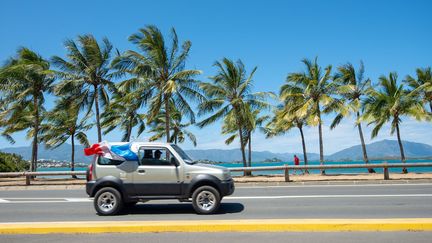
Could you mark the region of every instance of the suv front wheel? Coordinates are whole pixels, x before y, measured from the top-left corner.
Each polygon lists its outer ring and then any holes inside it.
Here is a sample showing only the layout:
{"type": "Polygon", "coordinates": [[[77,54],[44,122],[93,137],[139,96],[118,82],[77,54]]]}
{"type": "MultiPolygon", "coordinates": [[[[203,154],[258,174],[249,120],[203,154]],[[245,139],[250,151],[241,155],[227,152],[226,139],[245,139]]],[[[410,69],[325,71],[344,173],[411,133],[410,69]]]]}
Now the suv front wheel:
{"type": "Polygon", "coordinates": [[[192,202],[194,210],[199,214],[210,214],[215,212],[219,208],[221,199],[220,196],[219,192],[213,187],[209,186],[201,186],[194,191],[192,195],[192,202]]]}
{"type": "Polygon", "coordinates": [[[117,189],[110,187],[106,187],[99,190],[98,190],[94,198],[94,205],[95,209],[99,215],[112,215],[116,214],[122,209],[123,205],[122,198],[120,193],[117,189]]]}

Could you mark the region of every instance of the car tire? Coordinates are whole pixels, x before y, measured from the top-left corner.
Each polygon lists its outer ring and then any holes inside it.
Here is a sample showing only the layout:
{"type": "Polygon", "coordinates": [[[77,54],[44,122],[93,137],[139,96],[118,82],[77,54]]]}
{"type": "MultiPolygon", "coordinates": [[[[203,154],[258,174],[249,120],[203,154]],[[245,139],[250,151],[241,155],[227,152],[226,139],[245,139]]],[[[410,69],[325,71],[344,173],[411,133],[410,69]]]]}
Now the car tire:
{"type": "Polygon", "coordinates": [[[94,207],[98,214],[102,216],[113,215],[117,214],[123,207],[123,203],[122,198],[120,193],[117,189],[110,187],[105,187],[98,190],[94,198],[94,207]]]}
{"type": "Polygon", "coordinates": [[[192,196],[192,202],[194,210],[199,214],[211,214],[217,211],[220,205],[221,198],[219,192],[214,187],[210,186],[202,186],[194,190],[192,196]]]}

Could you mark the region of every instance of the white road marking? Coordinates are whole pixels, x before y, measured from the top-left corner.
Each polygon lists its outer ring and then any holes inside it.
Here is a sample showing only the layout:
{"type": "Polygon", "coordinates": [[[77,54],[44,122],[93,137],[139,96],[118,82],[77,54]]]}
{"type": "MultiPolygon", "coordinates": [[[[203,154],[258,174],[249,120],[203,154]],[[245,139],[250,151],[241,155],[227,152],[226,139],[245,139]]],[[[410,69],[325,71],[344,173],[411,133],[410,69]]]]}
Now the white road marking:
{"type": "MultiPolygon", "coordinates": [[[[31,203],[35,204],[36,203],[68,203],[68,201],[37,201],[39,200],[34,201],[28,200],[30,201],[10,201],[4,202],[2,203],[8,204],[22,204],[31,203]]],[[[1,203],[3,202],[0,202],[1,203]]]]}
{"type": "Polygon", "coordinates": [[[0,199],[0,203],[16,204],[25,203],[66,203],[73,202],[71,203],[78,202],[90,202],[93,200],[90,198],[3,198],[5,199],[0,199]]]}
{"type": "Polygon", "coordinates": [[[66,198],[61,198],[55,197],[57,198],[40,197],[6,197],[8,198],[4,198],[2,199],[11,200],[66,200],[66,198]]]}
{"type": "MultiPolygon", "coordinates": [[[[289,199],[328,198],[374,198],[403,197],[407,198],[412,197],[432,197],[432,194],[385,194],[381,195],[377,194],[365,194],[361,195],[290,195],[268,196],[233,196],[223,197],[227,200],[258,199],[289,199]]],[[[33,203],[69,203],[90,202],[94,200],[91,198],[3,198],[5,199],[0,199],[0,203],[12,204],[33,203]]]]}
{"type": "Polygon", "coordinates": [[[432,194],[392,194],[376,195],[372,194],[370,195],[309,195],[287,196],[250,196],[228,197],[224,197],[224,199],[238,200],[239,199],[287,199],[306,198],[365,198],[376,197],[374,198],[383,197],[432,197],[432,194]]]}
{"type": "Polygon", "coordinates": [[[89,202],[94,201],[90,198],[65,198],[66,201],[71,202],[89,202]]]}
{"type": "Polygon", "coordinates": [[[343,184],[337,185],[339,184],[319,185],[285,185],[255,186],[236,186],[236,190],[239,189],[252,189],[271,188],[309,188],[336,187],[374,187],[403,186],[431,186],[432,184],[432,183],[420,183],[416,184],[412,183],[402,184],[362,184],[358,183],[360,184],[343,184]]]}

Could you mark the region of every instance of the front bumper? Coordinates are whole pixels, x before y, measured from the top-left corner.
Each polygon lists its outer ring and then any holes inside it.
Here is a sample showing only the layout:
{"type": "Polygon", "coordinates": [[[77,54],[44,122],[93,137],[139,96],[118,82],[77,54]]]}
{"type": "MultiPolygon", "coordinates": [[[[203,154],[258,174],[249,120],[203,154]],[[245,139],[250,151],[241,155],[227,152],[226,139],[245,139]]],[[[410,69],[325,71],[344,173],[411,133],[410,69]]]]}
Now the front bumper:
{"type": "Polygon", "coordinates": [[[88,181],[86,184],[86,193],[91,197],[95,196],[92,194],[94,194],[93,191],[95,183],[95,181],[88,181]]]}
{"type": "Polygon", "coordinates": [[[233,179],[228,179],[230,180],[223,181],[221,182],[220,187],[221,196],[223,197],[226,196],[233,194],[233,193],[235,189],[234,183],[233,179]]]}

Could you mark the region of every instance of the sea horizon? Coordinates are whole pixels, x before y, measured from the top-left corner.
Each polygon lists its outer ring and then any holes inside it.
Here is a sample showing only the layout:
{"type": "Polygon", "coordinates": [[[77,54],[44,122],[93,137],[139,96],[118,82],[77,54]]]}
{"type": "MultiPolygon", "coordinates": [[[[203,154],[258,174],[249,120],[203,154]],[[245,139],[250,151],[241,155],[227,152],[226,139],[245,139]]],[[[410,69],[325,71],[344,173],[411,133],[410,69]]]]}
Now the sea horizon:
{"type": "MultiPolygon", "coordinates": [[[[367,168],[351,168],[347,169],[326,169],[326,174],[349,174],[368,173],[367,168]]],[[[252,162],[252,167],[269,166],[274,166],[293,165],[293,161],[284,161],[282,162],[252,162]]],[[[364,161],[326,161],[323,165],[364,164],[364,161]]],[[[228,168],[244,167],[242,163],[225,162],[227,163],[204,163],[207,164],[211,164],[228,168]]],[[[418,173],[432,173],[432,167],[413,167],[408,169],[409,172],[418,173]]],[[[45,168],[38,168],[37,171],[70,171],[71,167],[53,167],[49,168],[43,167],[45,168]]],[[[393,160],[370,160],[369,163],[372,164],[380,164],[386,162],[390,164],[401,163],[400,160],[395,159],[393,160]]],[[[257,171],[252,173],[255,175],[273,175],[282,174],[282,171],[257,171]]],[[[422,163],[431,162],[431,159],[410,159],[406,160],[406,164],[415,163],[422,163]]],[[[394,173],[401,173],[402,169],[400,168],[389,168],[389,172],[394,173]]],[[[86,171],[88,167],[75,167],[75,171],[86,171]]],[[[313,169],[308,172],[314,174],[319,174],[322,172],[318,169],[313,169]]],[[[321,163],[318,161],[308,161],[308,165],[318,165],[321,163]]],[[[232,175],[237,176],[242,175],[242,172],[232,172],[232,175]]],[[[375,168],[376,173],[383,173],[383,169],[375,168]]],[[[304,166],[304,161],[299,164],[304,166]]]]}

